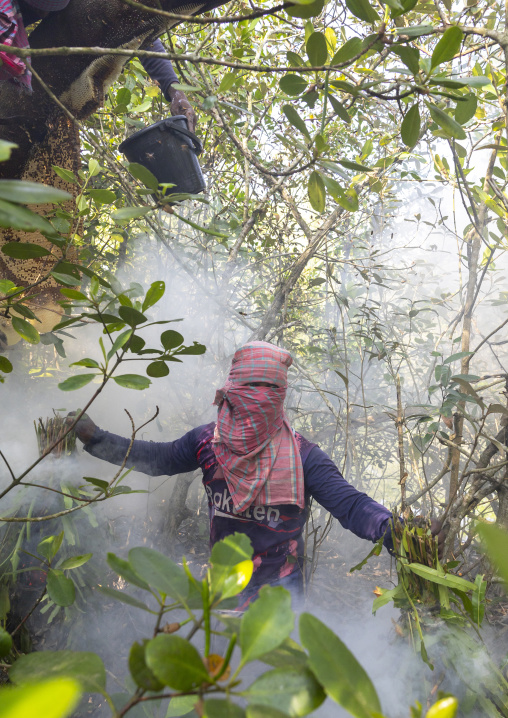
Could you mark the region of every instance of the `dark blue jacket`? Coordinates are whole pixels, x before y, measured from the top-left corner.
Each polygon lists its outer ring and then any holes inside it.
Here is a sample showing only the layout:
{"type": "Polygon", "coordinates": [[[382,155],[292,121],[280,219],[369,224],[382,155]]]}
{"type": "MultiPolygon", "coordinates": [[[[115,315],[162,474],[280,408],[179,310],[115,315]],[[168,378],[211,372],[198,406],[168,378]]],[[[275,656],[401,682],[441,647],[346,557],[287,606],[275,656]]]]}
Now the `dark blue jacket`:
{"type": "MultiPolygon", "coordinates": [[[[169,59],[165,59],[149,57],[141,57],[140,60],[144,68],[152,80],[157,81],[165,98],[169,101],[170,99],[168,93],[170,86],[174,83],[178,82],[178,78],[169,59]]],[[[167,52],[159,39],[157,39],[150,45],[143,48],[144,50],[156,52],[167,52]]]]}
{"type": "MultiPolygon", "coordinates": [[[[126,465],[149,475],[173,475],[201,469],[203,473],[203,483],[207,494],[210,518],[210,545],[235,532],[245,533],[253,544],[255,572],[249,590],[284,579],[302,568],[304,551],[303,531],[307,518],[309,498],[314,498],[345,527],[360,537],[374,542],[384,535],[384,542],[388,550],[392,548],[389,522],[392,515],[389,510],[355,488],[343,478],[334,462],[315,444],[296,434],[304,471],[306,505],[303,509],[295,505],[253,506],[239,514],[233,513],[232,500],[225,480],[217,463],[211,442],[215,425],[212,423],[195,428],[176,441],[162,443],[135,440],[126,465]]],[[[92,440],[85,446],[85,450],[92,455],[118,465],[124,460],[130,441],[125,438],[97,429],[92,440]]]]}

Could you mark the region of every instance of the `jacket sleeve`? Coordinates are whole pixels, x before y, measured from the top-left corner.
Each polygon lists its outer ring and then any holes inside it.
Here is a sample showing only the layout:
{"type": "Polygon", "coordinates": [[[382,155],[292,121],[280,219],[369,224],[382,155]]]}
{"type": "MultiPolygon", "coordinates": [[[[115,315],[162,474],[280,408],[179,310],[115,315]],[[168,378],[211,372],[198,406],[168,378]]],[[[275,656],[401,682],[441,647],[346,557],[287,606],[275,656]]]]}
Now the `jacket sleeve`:
{"type": "MultiPolygon", "coordinates": [[[[153,476],[166,475],[173,475],[193,471],[199,467],[196,455],[201,426],[187,433],[179,439],[172,442],[155,442],[138,440],[134,440],[125,466],[153,476]]],[[[117,465],[121,465],[129,448],[130,440],[97,428],[91,441],[84,446],[84,450],[93,456],[117,465]]]]}
{"type": "Polygon", "coordinates": [[[384,535],[384,544],[391,553],[393,548],[390,525],[391,511],[375,501],[366,494],[359,491],[346,481],[335,464],[325,452],[315,445],[309,453],[304,462],[305,490],[339,521],[343,527],[350,530],[359,537],[375,542],[384,535]]]}
{"type": "MultiPolygon", "coordinates": [[[[157,81],[161,88],[164,97],[169,101],[168,91],[172,84],[178,82],[178,78],[169,59],[156,58],[152,57],[140,57],[140,62],[153,81],[157,81]]],[[[151,44],[143,48],[148,51],[159,52],[167,52],[159,38],[151,44]]]]}

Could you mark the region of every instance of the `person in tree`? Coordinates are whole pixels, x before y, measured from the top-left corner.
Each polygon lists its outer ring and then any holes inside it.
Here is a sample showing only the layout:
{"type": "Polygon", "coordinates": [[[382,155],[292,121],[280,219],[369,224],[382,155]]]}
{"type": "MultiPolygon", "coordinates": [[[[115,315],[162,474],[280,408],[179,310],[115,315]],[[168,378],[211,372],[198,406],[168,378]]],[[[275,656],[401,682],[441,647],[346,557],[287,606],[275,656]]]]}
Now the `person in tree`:
{"type": "MultiPolygon", "coordinates": [[[[0,0],[0,43],[24,49],[30,46],[25,28],[47,16],[51,12],[62,10],[68,5],[69,0],[0,0]]],[[[140,58],[144,68],[153,81],[158,83],[165,98],[170,104],[171,115],[186,115],[189,129],[194,133],[197,121],[196,114],[184,92],[172,86],[179,81],[169,58],[140,58]]],[[[26,92],[31,92],[31,74],[22,58],[4,51],[0,53],[0,82],[5,81],[13,82],[26,92]]],[[[165,49],[161,41],[158,39],[142,49],[150,51],[164,53],[165,49]]]]}
{"type": "MultiPolygon", "coordinates": [[[[250,342],[236,351],[228,378],[224,386],[216,392],[215,403],[218,407],[217,421],[193,429],[176,441],[159,443],[134,440],[126,465],[149,475],[173,475],[201,469],[209,507],[211,545],[237,531],[249,537],[254,550],[254,575],[241,597],[243,605],[248,604],[264,584],[281,585],[299,594],[303,587],[303,535],[310,499],[314,498],[345,527],[360,537],[375,542],[382,537],[387,550],[392,550],[390,523],[392,512],[356,489],[343,478],[338,468],[323,450],[290,427],[284,409],[288,369],[292,363],[291,355],[285,350],[265,342],[250,342]]],[[[127,452],[131,440],[100,430],[86,414],[76,423],[75,430],[86,451],[93,456],[120,466],[127,452]]],[[[69,415],[69,422],[75,416],[74,412],[69,415]]]]}

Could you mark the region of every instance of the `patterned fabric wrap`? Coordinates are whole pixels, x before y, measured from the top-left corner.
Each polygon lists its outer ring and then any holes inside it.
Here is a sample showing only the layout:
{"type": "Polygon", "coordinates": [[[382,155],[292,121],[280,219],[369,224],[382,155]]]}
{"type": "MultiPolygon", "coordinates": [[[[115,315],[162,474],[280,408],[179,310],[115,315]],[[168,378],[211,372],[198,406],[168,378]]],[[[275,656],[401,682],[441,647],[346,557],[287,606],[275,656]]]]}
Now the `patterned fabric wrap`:
{"type": "MultiPolygon", "coordinates": [[[[21,12],[17,0],[0,0],[0,43],[27,50],[29,44],[21,12]]],[[[0,82],[8,80],[17,84],[31,94],[31,74],[28,70],[23,59],[6,52],[0,52],[0,82]]],[[[44,11],[60,11],[68,5],[69,0],[26,0],[31,7],[44,11]]]]}
{"type": "Polygon", "coordinates": [[[287,386],[287,371],[292,362],[290,354],[286,351],[266,342],[252,342],[243,346],[235,353],[227,382],[217,393],[215,402],[219,407],[214,439],[214,451],[218,462],[222,468],[232,499],[235,513],[239,513],[254,505],[270,505],[293,504],[304,507],[304,483],[303,468],[298,445],[283,409],[287,386]],[[256,382],[266,382],[274,387],[251,386],[256,382]]]}
{"type": "MultiPolygon", "coordinates": [[[[0,0],[0,43],[19,48],[25,49],[29,47],[28,40],[20,11],[16,0],[0,0]]],[[[6,52],[0,52],[0,82],[9,80],[19,85],[29,92],[31,92],[31,75],[22,59],[6,52]]]]}

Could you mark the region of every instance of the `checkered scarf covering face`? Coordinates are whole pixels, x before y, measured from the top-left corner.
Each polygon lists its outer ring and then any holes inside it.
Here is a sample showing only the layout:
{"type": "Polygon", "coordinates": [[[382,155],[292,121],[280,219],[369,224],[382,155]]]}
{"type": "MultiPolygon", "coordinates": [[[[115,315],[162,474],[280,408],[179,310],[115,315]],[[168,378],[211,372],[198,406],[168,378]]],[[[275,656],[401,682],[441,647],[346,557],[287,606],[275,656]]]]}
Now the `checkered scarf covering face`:
{"type": "Polygon", "coordinates": [[[304,508],[304,486],[303,467],[297,442],[283,409],[287,386],[287,371],[292,362],[290,354],[286,351],[266,342],[252,342],[243,346],[235,353],[228,379],[223,388],[217,391],[215,402],[219,407],[214,439],[214,449],[217,460],[222,469],[231,494],[235,513],[241,512],[253,505],[295,504],[304,508]],[[254,382],[267,382],[275,387],[250,386],[254,382]]]}

